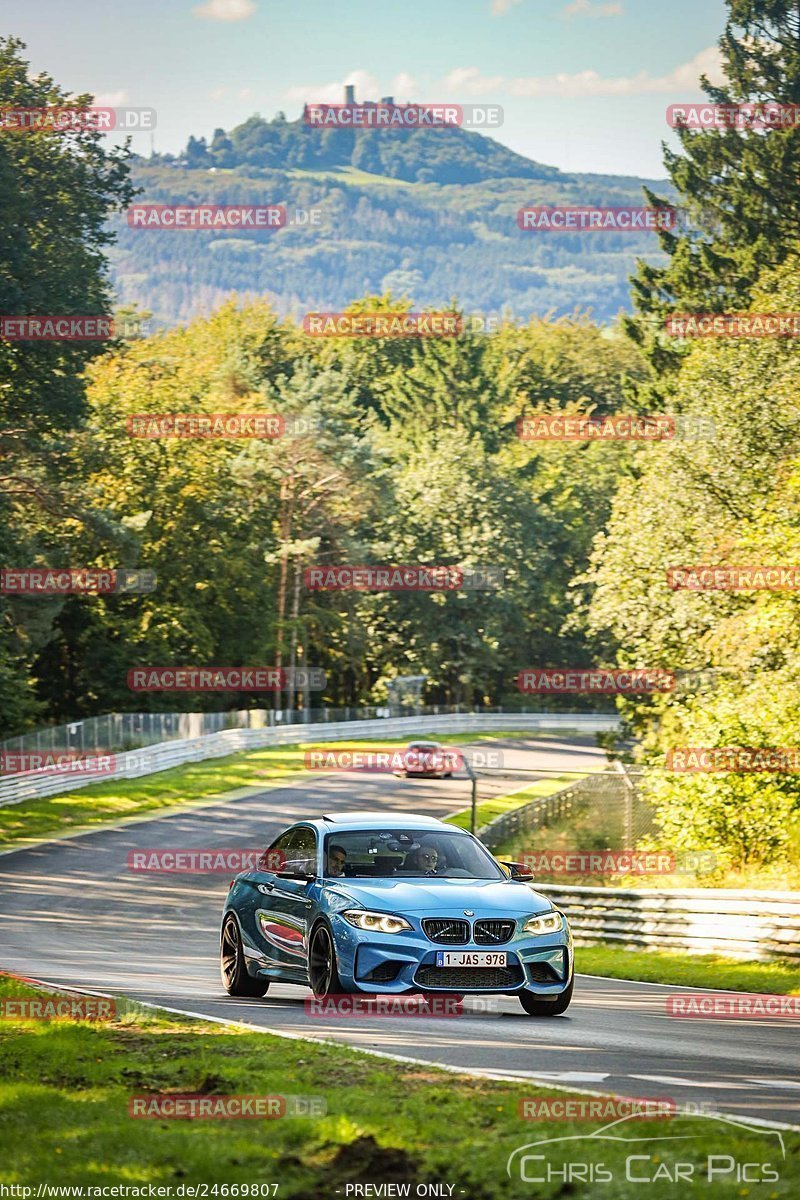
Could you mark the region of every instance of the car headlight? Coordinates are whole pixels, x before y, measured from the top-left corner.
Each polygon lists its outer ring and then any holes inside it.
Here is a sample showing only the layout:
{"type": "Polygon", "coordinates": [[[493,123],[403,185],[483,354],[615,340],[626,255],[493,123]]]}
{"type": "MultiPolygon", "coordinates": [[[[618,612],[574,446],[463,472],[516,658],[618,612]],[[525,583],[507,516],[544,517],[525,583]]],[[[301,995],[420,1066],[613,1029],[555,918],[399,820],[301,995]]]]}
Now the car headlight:
{"type": "Polygon", "coordinates": [[[362,910],[348,910],[339,914],[349,923],[359,929],[375,931],[389,934],[393,934],[412,929],[411,925],[403,918],[397,915],[373,912],[362,910]]]}
{"type": "Polygon", "coordinates": [[[550,912],[530,917],[526,920],[523,927],[523,931],[531,934],[538,935],[560,932],[563,927],[563,918],[561,914],[557,912],[550,912]]]}

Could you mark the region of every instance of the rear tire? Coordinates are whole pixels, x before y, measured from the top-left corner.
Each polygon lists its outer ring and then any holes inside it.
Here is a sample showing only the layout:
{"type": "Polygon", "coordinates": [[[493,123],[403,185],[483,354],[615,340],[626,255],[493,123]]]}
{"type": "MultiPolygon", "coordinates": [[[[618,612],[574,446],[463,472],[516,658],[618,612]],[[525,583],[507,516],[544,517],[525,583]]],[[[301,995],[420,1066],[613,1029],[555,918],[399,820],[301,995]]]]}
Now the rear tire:
{"type": "Polygon", "coordinates": [[[544,1000],[525,991],[519,993],[518,997],[523,1008],[529,1016],[549,1017],[562,1015],[569,1006],[572,999],[574,984],[574,978],[563,993],[553,1001],[544,1000]]]}
{"type": "Polygon", "coordinates": [[[221,972],[223,984],[227,993],[232,996],[243,997],[261,997],[268,991],[269,981],[252,978],[247,972],[241,933],[237,919],[230,912],[223,923],[221,938],[221,972]]]}

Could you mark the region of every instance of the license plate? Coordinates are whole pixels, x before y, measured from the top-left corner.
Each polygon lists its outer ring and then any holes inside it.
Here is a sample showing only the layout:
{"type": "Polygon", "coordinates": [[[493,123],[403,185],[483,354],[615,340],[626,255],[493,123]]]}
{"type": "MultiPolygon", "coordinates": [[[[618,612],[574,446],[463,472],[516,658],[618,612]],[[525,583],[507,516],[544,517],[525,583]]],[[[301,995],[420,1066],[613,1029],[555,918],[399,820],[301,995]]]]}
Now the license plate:
{"type": "Polygon", "coordinates": [[[436,952],[436,967],[505,967],[507,963],[507,952],[443,952],[436,952]]]}

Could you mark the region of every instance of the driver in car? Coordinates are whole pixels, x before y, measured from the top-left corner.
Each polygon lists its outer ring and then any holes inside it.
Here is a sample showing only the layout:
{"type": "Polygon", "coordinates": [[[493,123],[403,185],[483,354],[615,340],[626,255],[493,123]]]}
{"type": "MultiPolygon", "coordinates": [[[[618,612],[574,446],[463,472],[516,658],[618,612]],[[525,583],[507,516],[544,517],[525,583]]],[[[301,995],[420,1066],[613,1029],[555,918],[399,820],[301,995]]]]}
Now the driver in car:
{"type": "Polygon", "coordinates": [[[339,877],[343,876],[347,857],[345,849],[340,844],[333,844],[328,847],[327,854],[327,874],[334,877],[339,877]]]}

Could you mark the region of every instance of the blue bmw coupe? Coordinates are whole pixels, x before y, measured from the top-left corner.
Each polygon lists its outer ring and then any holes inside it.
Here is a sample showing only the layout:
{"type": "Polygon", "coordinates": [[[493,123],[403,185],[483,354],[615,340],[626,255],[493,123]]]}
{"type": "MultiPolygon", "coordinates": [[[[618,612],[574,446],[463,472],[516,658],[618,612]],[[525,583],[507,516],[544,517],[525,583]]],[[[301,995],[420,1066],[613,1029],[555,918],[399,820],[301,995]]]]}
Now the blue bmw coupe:
{"type": "Polygon", "coordinates": [[[473,835],[430,817],[349,812],[298,822],[282,833],[264,853],[257,869],[242,872],[232,881],[223,915],[221,934],[221,971],[226,991],[233,996],[263,996],[272,981],[310,986],[317,997],[348,993],[391,994],[514,994],[530,1016],[554,1016],[567,1010],[573,991],[573,943],[566,918],[512,866],[500,865],[473,835]]]}

